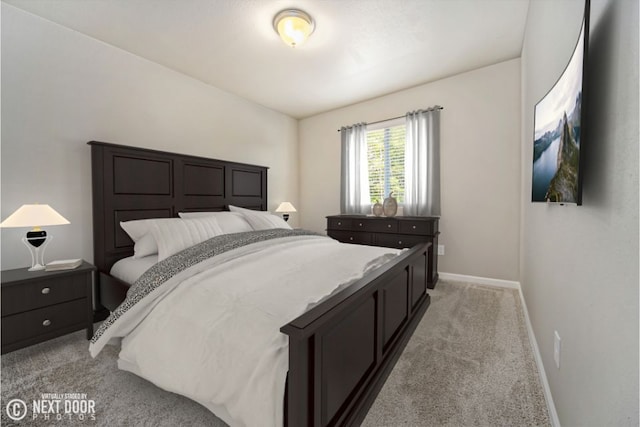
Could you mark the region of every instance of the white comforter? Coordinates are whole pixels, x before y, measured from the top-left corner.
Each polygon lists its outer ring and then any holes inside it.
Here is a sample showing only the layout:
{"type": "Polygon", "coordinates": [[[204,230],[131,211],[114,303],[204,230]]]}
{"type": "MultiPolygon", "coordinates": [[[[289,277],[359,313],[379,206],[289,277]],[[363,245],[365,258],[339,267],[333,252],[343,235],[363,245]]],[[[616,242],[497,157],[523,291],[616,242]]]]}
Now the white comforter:
{"type": "Polygon", "coordinates": [[[94,358],[107,342],[122,337],[119,367],[134,372],[166,390],[184,395],[211,409],[231,426],[282,426],[284,389],[288,367],[288,338],[278,330],[340,287],[362,277],[364,272],[385,262],[399,252],[393,249],[342,244],[326,237],[314,236],[302,236],[275,239],[250,245],[227,252],[195,265],[169,280],[137,304],[111,326],[98,341],[89,347],[94,358]]]}

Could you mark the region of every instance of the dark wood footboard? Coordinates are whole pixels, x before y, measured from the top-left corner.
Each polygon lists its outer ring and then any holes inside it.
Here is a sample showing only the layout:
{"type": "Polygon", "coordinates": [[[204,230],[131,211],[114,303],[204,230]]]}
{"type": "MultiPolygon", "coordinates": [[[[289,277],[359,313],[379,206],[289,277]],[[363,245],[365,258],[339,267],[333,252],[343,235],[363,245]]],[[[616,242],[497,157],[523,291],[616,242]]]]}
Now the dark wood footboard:
{"type": "Polygon", "coordinates": [[[344,291],[312,309],[280,329],[289,336],[289,367],[286,415],[288,426],[343,426],[358,425],[363,419],[430,303],[430,297],[426,292],[427,286],[428,260],[432,253],[431,243],[425,243],[412,248],[395,260],[372,272],[344,291]]]}

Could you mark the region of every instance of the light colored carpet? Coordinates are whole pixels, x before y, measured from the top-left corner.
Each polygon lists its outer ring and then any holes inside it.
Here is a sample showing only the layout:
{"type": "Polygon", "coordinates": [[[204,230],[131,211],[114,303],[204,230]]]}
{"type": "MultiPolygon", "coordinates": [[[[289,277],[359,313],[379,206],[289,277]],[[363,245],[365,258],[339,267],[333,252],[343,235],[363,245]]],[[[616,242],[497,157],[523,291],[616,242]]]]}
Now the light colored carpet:
{"type": "Polygon", "coordinates": [[[116,363],[118,351],[115,346],[107,346],[95,360],[90,357],[85,332],[83,330],[53,340],[3,355],[1,359],[2,371],[2,425],[33,426],[162,426],[170,427],[183,426],[204,426],[223,427],[227,426],[204,407],[182,396],[167,392],[128,372],[118,370],[116,363]],[[40,399],[41,393],[86,393],[88,398],[96,401],[95,421],[72,419],[58,421],[54,419],[46,420],[42,418],[14,423],[6,416],[5,406],[10,399],[18,398],[28,402],[34,399],[40,399]]]}
{"type": "Polygon", "coordinates": [[[517,290],[458,283],[451,284],[441,280],[434,290],[429,291],[433,301],[382,389],[363,423],[364,427],[403,426],[550,426],[545,400],[527,333],[523,310],[517,290]]]}
{"type": "MultiPolygon", "coordinates": [[[[430,291],[432,303],[365,420],[364,426],[502,426],[549,425],[547,412],[535,364],[531,352],[517,291],[440,281],[435,290],[430,291]]],[[[75,333],[5,355],[1,357],[2,391],[1,407],[2,425],[160,426],[226,426],[204,407],[181,396],[169,393],[134,375],[116,369],[117,349],[109,345],[96,360],[90,358],[83,330],[75,333]],[[73,393],[78,392],[96,401],[96,421],[24,420],[15,424],[8,418],[4,409],[7,402],[15,397],[27,401],[40,398],[41,393],[73,393]]]]}

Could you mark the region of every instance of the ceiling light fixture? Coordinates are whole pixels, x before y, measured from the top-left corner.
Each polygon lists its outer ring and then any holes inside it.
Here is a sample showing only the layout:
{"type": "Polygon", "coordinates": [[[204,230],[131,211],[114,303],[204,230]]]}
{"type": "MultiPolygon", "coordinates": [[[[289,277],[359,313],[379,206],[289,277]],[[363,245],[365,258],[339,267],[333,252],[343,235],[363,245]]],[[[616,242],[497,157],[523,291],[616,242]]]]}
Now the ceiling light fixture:
{"type": "Polygon", "coordinates": [[[315,23],[311,16],[302,10],[296,9],[285,9],[276,14],[273,21],[274,30],[278,33],[283,41],[288,45],[292,47],[300,46],[313,32],[315,28],[315,23]]]}

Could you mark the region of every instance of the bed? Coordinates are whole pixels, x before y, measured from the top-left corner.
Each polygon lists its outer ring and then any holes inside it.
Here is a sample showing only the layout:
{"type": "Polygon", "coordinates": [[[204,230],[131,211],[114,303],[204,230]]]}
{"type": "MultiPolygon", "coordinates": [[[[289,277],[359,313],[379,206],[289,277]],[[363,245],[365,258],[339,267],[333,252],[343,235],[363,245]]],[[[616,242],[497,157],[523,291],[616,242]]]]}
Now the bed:
{"type": "MultiPolygon", "coordinates": [[[[357,425],[362,421],[400,354],[430,303],[427,287],[427,271],[433,248],[428,242],[399,253],[381,267],[372,269],[340,291],[334,292],[279,328],[288,339],[282,419],[285,426],[318,426],[357,425]]],[[[114,311],[125,299],[131,284],[110,275],[111,268],[117,261],[133,256],[133,243],[119,225],[120,221],[176,217],[179,212],[198,212],[225,211],[234,206],[260,211],[267,210],[267,167],[257,166],[91,141],[92,161],[94,240],[94,262],[98,270],[96,307],[114,311]]],[[[310,245],[331,246],[330,239],[311,236],[291,236],[310,245]]]]}

